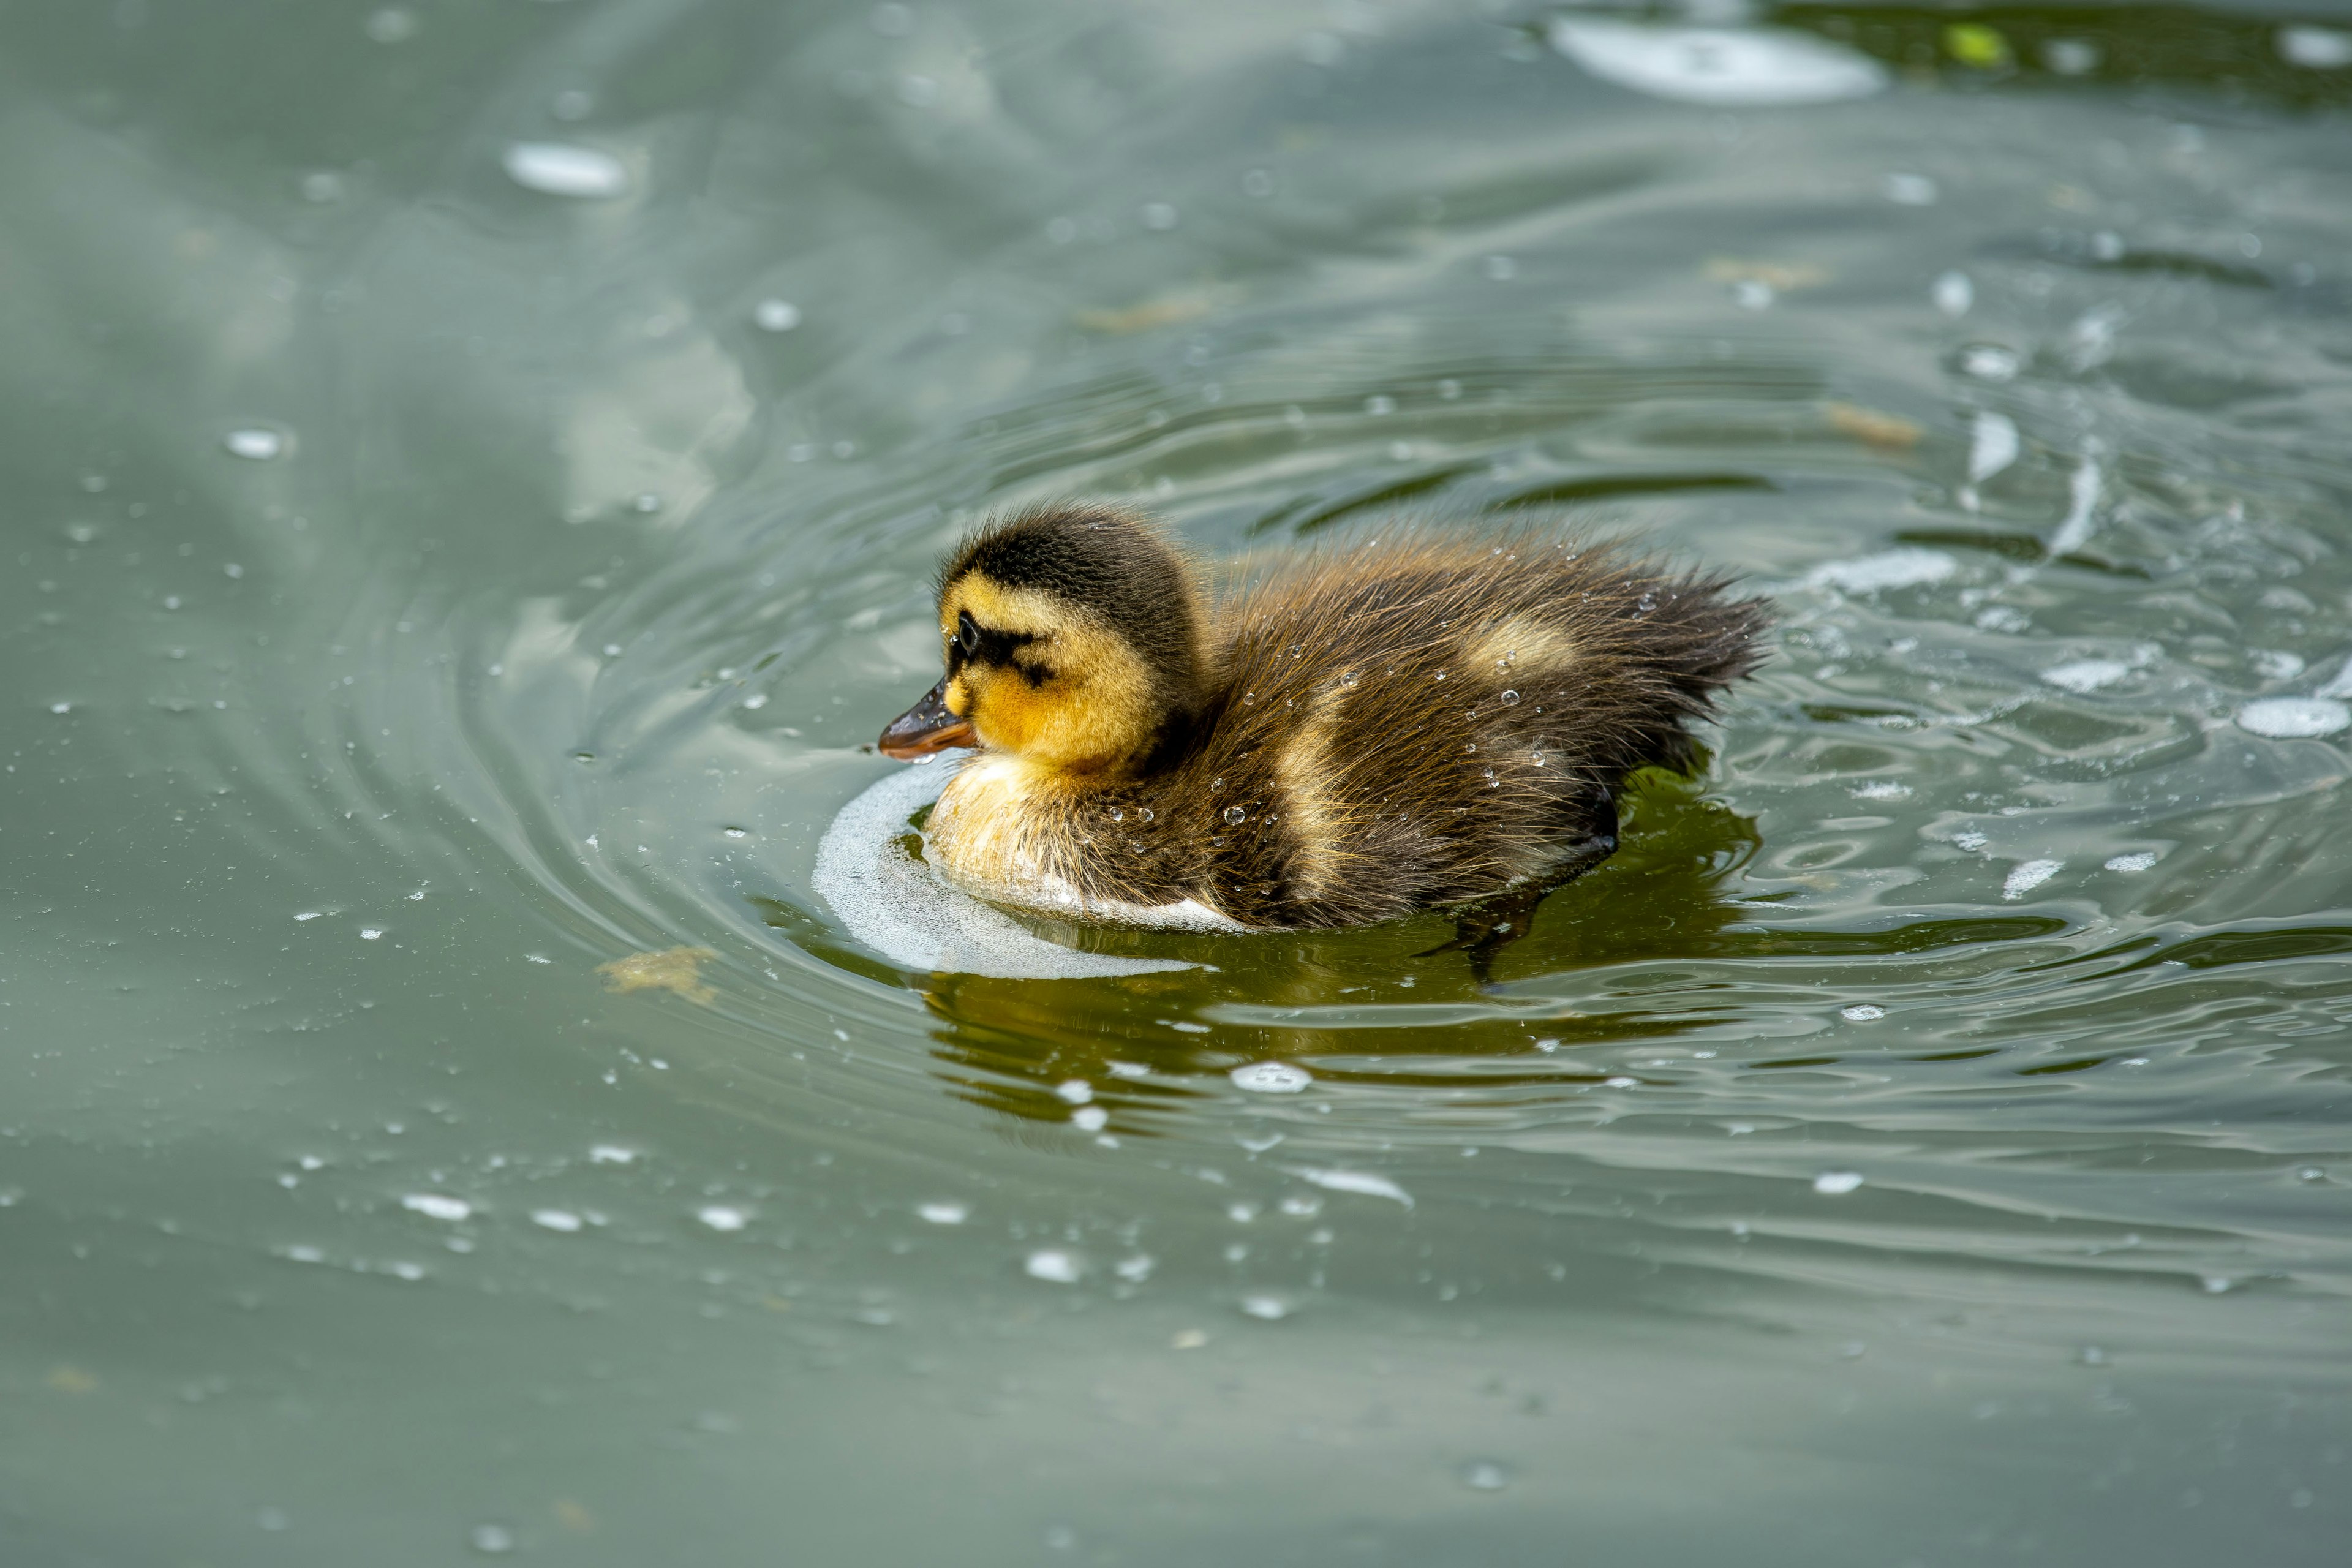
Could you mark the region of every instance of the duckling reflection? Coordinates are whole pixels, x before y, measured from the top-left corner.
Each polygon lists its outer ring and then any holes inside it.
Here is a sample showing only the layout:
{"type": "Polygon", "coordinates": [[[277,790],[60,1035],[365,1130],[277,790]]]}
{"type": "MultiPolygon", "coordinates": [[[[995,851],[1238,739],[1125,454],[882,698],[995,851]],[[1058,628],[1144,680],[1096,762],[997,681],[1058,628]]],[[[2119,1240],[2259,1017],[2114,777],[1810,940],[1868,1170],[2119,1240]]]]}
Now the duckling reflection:
{"type": "Polygon", "coordinates": [[[1432,942],[1451,928],[1443,913],[1363,930],[1195,936],[1038,921],[1040,933],[1096,951],[1175,953],[1213,967],[1108,980],[1007,980],[971,975],[934,975],[922,984],[926,1003],[938,1018],[941,1073],[961,1099],[1021,1118],[1147,1137],[1155,1120],[1192,1099],[1226,1092],[1225,1072],[1242,1061],[1297,1062],[1320,1080],[1408,1087],[1502,1089],[1599,1083],[1605,1074],[1576,1066],[1578,1047],[1666,1039],[1704,1026],[1705,1016],[1663,1016],[1637,1009],[1593,1015],[1506,1011],[1497,1002],[1541,976],[1614,963],[1722,952],[1733,923],[1754,916],[1726,893],[1760,846],[1753,822],[1702,797],[1694,782],[1653,773],[1628,803],[1625,846],[1599,871],[1548,893],[1515,942],[1482,958],[1458,942],[1432,942]],[[1220,1005],[1246,1005],[1254,1014],[1464,1004],[1486,1015],[1447,1023],[1381,1026],[1365,1015],[1357,1026],[1204,1024],[1220,1005]],[[1412,1067],[1374,1071],[1357,1064],[1378,1054],[1414,1058],[1412,1067]]]}

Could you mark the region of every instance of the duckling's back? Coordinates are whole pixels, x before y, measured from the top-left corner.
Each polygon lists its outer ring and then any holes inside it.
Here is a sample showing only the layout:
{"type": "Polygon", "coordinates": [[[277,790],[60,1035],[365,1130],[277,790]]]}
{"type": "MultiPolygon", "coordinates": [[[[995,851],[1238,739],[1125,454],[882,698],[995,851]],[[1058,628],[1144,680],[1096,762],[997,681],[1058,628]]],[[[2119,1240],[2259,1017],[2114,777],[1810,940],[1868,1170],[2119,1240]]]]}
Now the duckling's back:
{"type": "Polygon", "coordinates": [[[1715,692],[1754,668],[1769,615],[1760,602],[1729,597],[1725,578],[1682,574],[1617,550],[1524,531],[1503,540],[1396,531],[1306,557],[1234,600],[1218,616],[1217,689],[1194,750],[1166,783],[1206,836],[1210,903],[1248,924],[1349,926],[1498,891],[1517,881],[1595,862],[1615,847],[1614,795],[1630,772],[1649,764],[1687,767],[1694,749],[1685,724],[1709,712],[1715,692]]]}

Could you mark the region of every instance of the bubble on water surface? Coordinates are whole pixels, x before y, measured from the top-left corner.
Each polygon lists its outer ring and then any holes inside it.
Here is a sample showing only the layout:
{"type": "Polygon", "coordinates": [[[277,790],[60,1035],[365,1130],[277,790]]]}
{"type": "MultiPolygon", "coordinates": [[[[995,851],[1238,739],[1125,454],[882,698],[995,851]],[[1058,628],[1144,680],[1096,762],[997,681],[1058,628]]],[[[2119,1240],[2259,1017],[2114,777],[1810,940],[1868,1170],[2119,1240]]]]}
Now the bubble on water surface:
{"type": "Polygon", "coordinates": [[[618,158],[600,150],[568,143],[525,142],[509,144],[501,162],[508,175],[521,186],[544,194],[583,199],[610,198],[624,194],[629,183],[626,169],[618,158]]]}
{"type": "Polygon", "coordinates": [[[2016,424],[2006,416],[1989,411],[1979,412],[1973,424],[1969,465],[1969,481],[1979,484],[2002,472],[2015,462],[2022,447],[2016,424]]]}
{"type": "Polygon", "coordinates": [[[2053,859],[2035,859],[2017,865],[2004,880],[2002,894],[2003,900],[2015,900],[2050,880],[2063,867],[2063,862],[2053,859]]]}
{"type": "Polygon", "coordinates": [[[1849,1171],[1834,1171],[1819,1173],[1812,1181],[1812,1188],[1816,1193],[1827,1195],[1841,1195],[1852,1193],[1865,1184],[1862,1173],[1849,1171]]]}
{"type": "Polygon", "coordinates": [[[1498,1461],[1489,1459],[1472,1460],[1463,1465],[1457,1473],[1462,1484],[1471,1489],[1485,1491],[1500,1491],[1509,1485],[1513,1473],[1509,1467],[1498,1461]]]}
{"type": "Polygon", "coordinates": [[[2106,869],[2119,872],[2135,873],[2149,869],[2156,864],[2158,858],[2153,851],[2141,851],[2116,855],[2107,859],[2104,864],[2106,869]]]}
{"type": "Polygon", "coordinates": [[[1311,1075],[1299,1068],[1280,1062],[1259,1062],[1234,1068],[1227,1074],[1232,1081],[1242,1089],[1261,1093],[1295,1093],[1302,1091],[1313,1082],[1311,1075]]]}
{"type": "Polygon", "coordinates": [[[2254,649],[2248,652],[2249,660],[2264,679],[2277,681],[2289,680],[2301,674],[2306,667],[2304,658],[2291,652],[2273,649],[2254,649]]]}
{"type": "Polygon", "coordinates": [[[1813,569],[1805,579],[1809,584],[1832,586],[1848,593],[1862,594],[1942,582],[1958,572],[1958,561],[1944,552],[1907,546],[1847,561],[1827,563],[1813,569]]]}
{"type": "Polygon", "coordinates": [[[1850,1021],[1858,1022],[1874,1021],[1883,1018],[1885,1015],[1884,1008],[1874,1005],[1859,1004],[1841,1008],[1841,1016],[1850,1021]]]}
{"type": "Polygon", "coordinates": [[[761,330],[776,333],[791,331],[801,323],[802,313],[798,307],[782,299],[772,298],[760,300],[754,310],[754,321],[761,330]]]}
{"type": "Polygon", "coordinates": [[[1593,75],[1635,90],[1675,100],[1726,107],[1815,104],[1867,97],[1885,89],[1891,79],[1885,68],[1869,57],[1801,31],[1761,28],[1724,29],[1660,26],[1579,16],[1553,19],[1547,35],[1552,47],[1593,75]]]}
{"type": "Polygon", "coordinates": [[[230,454],[246,459],[258,461],[273,459],[282,455],[286,441],[280,432],[267,427],[252,426],[231,430],[224,437],[224,446],[230,454]]]}
{"type": "Polygon", "coordinates": [[[572,1233],[580,1230],[583,1223],[580,1215],[567,1210],[546,1208],[532,1211],[530,1217],[533,1223],[544,1228],[562,1233],[572,1233]]]}
{"type": "Polygon", "coordinates": [[[919,1217],[930,1224],[944,1226],[961,1225],[969,1216],[969,1205],[953,1201],[925,1202],[918,1205],[916,1211],[919,1217]]]}
{"type": "Polygon", "coordinates": [[[592,1163],[604,1163],[625,1164],[633,1163],[638,1156],[635,1150],[622,1145],[608,1143],[601,1143],[592,1146],[590,1156],[592,1163]]]}
{"type": "Polygon", "coordinates": [[[1897,801],[1909,798],[1913,792],[1909,786],[1895,781],[1881,780],[1869,782],[1857,786],[1851,792],[1855,798],[1874,801],[1897,801]]]}
{"type": "Polygon", "coordinates": [[[2126,678],[2133,667],[2118,659],[2087,658],[2061,664],[2041,672],[2040,679],[2045,683],[2078,694],[2088,694],[2126,678]]]}
{"type": "MultiPolygon", "coordinates": [[[[1016,979],[1107,977],[1194,968],[1177,961],[1118,958],[1063,948],[1038,938],[1011,918],[946,885],[928,866],[913,860],[902,844],[910,815],[939,797],[951,769],[901,769],[885,775],[842,808],[820,842],[811,884],[857,942],[910,969],[1016,979]]],[[[1202,908],[1202,925],[1223,919],[1202,908]]],[[[1169,924],[1178,923],[1178,911],[1163,911],[1169,924]]],[[[1146,912],[1118,910],[1121,918],[1146,912]]]]}
{"type": "Polygon", "coordinates": [[[743,1209],[729,1205],[713,1205],[700,1207],[695,1215],[701,1224],[714,1230],[723,1232],[736,1232],[745,1228],[749,1216],[743,1209]]]}
{"type": "Polygon", "coordinates": [[[2275,42],[2281,58],[2292,65],[2313,69],[2336,69],[2352,66],[2352,32],[2301,24],[2281,28],[2275,42]]]}
{"type": "Polygon", "coordinates": [[[1108,1113],[1103,1107],[1097,1105],[1086,1105],[1075,1110],[1069,1119],[1072,1125],[1084,1131],[1098,1131],[1108,1125],[1108,1113]]]}
{"type": "Polygon", "coordinates": [[[1932,205],[1938,199],[1939,190],[1937,182],[1928,176],[1912,173],[1891,173],[1885,177],[1885,189],[1887,199],[1898,205],[1924,206],[1932,205]]]}
{"type": "Polygon", "coordinates": [[[1931,286],[1931,299],[1937,309],[1945,314],[1957,317],[1967,313],[1974,302],[1974,285],[1967,273],[1957,270],[1950,270],[1939,275],[1931,286]]]}
{"type": "Polygon", "coordinates": [[[2268,738],[2316,738],[2334,734],[2352,725],[2352,706],[2327,699],[2275,698],[2251,702],[2240,709],[2234,719],[2240,728],[2268,738]]]}
{"type": "Polygon", "coordinates": [[[463,1221],[473,1213],[473,1206],[464,1200],[440,1194],[411,1194],[400,1199],[404,1208],[435,1219],[451,1222],[463,1221]]]}
{"type": "MultiPolygon", "coordinates": [[[[1381,1198],[1397,1203],[1409,1209],[1414,1207],[1414,1200],[1407,1191],[1391,1179],[1372,1173],[1330,1168],[1295,1167],[1290,1173],[1303,1180],[1328,1190],[1381,1198]]],[[[1313,1207],[1291,1212],[1287,1201],[1285,1205],[1286,1212],[1313,1213],[1313,1207]]]]}
{"type": "Polygon", "coordinates": [[[1031,1252],[1024,1259],[1024,1269],[1029,1277],[1048,1282],[1076,1283],[1083,1271],[1081,1262],[1075,1254],[1063,1249],[1048,1248],[1031,1252]]]}

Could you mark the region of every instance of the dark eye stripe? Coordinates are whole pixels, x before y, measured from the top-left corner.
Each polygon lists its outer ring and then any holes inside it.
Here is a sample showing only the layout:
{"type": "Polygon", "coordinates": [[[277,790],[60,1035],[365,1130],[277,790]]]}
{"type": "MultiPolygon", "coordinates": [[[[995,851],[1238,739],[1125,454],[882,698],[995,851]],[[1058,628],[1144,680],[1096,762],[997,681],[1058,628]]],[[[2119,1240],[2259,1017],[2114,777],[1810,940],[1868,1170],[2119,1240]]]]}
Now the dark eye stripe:
{"type": "MultiPolygon", "coordinates": [[[[957,636],[950,644],[949,657],[951,667],[959,668],[966,662],[976,661],[999,665],[1010,663],[1014,651],[1038,640],[1038,634],[996,630],[980,626],[967,611],[959,613],[957,636]]],[[[1045,676],[1025,671],[1034,685],[1042,681],[1045,676]]]]}

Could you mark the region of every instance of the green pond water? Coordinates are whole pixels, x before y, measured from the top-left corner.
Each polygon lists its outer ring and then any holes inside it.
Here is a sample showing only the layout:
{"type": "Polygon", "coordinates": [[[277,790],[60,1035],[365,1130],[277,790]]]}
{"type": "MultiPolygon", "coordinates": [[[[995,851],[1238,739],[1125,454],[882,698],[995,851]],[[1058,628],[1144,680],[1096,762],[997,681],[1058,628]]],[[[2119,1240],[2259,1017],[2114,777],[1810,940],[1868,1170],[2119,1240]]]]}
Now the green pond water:
{"type": "Polygon", "coordinates": [[[832,5],[745,0],[0,0],[0,1563],[67,1565],[758,1564],[2340,1564],[2352,1546],[2352,7],[1711,5],[1664,19],[1522,4],[1049,0],[832,5]],[[1443,914],[1362,932],[1230,936],[1006,927],[1008,942],[1185,964],[1110,978],[940,972],[858,931],[937,906],[838,907],[814,885],[828,825],[895,769],[869,742],[938,673],[929,574],[958,533],[997,509],[1071,494],[1148,506],[1212,559],[1237,559],[1398,513],[1560,509],[1745,576],[1780,606],[1774,658],[1709,732],[1703,776],[1646,783],[1616,858],[1554,895],[1480,985],[1443,914]]]}

